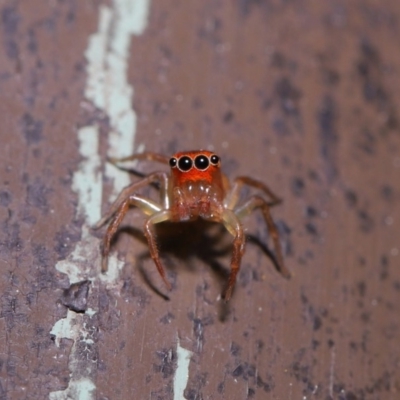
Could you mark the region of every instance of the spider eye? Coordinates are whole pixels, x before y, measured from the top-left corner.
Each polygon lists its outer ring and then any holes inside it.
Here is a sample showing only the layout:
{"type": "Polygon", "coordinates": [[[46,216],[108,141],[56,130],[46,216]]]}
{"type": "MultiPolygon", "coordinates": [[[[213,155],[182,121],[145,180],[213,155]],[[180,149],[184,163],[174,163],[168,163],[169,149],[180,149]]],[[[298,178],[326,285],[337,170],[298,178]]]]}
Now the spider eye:
{"type": "Polygon", "coordinates": [[[220,161],[220,157],[214,154],[214,156],[213,154],[210,158],[210,160],[213,165],[217,165],[220,161]]]}
{"type": "Polygon", "coordinates": [[[199,170],[206,170],[209,166],[209,161],[207,157],[203,155],[199,155],[195,157],[194,163],[195,167],[199,170]]]}
{"type": "Polygon", "coordinates": [[[173,157],[173,158],[170,159],[169,162],[170,167],[172,168],[176,167],[177,163],[177,159],[173,157]]]}
{"type": "Polygon", "coordinates": [[[178,162],[178,166],[181,171],[185,172],[189,171],[192,167],[193,166],[193,162],[191,158],[187,156],[184,156],[180,158],[178,162]]]}

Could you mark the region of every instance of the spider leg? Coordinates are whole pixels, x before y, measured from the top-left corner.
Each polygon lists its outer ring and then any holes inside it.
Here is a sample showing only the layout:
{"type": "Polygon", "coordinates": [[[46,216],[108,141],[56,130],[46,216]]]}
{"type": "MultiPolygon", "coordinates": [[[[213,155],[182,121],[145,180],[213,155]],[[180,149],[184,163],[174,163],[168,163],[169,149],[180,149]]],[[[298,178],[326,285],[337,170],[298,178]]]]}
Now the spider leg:
{"type": "MultiPolygon", "coordinates": [[[[93,226],[93,229],[97,229],[104,225],[120,208],[124,202],[138,190],[152,183],[157,181],[161,183],[160,194],[162,204],[162,208],[169,209],[168,184],[168,174],[163,172],[156,172],[151,174],[139,181],[135,182],[128,186],[123,189],[119,195],[105,215],[93,226]]],[[[141,207],[145,214],[150,215],[154,213],[152,202],[148,199],[149,207],[141,207]]],[[[147,200],[142,199],[142,204],[147,200]]]]}
{"type": "Polygon", "coordinates": [[[103,273],[107,271],[108,259],[110,248],[111,241],[118,228],[125,216],[131,205],[132,206],[136,206],[142,210],[146,214],[151,215],[157,213],[161,211],[161,207],[154,202],[150,200],[137,195],[131,195],[123,201],[113,213],[114,217],[108,227],[105,235],[103,240],[102,251],[102,266],[101,268],[103,273]]]}
{"type": "Polygon", "coordinates": [[[123,162],[129,161],[140,160],[154,161],[166,164],[170,163],[169,162],[169,158],[163,155],[157,153],[149,152],[145,152],[141,153],[137,153],[126,157],[121,158],[117,158],[109,157],[108,160],[110,162],[117,166],[118,166],[118,163],[123,162]]]}
{"type": "Polygon", "coordinates": [[[161,262],[157,246],[153,225],[161,222],[166,221],[171,219],[171,212],[167,210],[163,210],[165,211],[160,211],[152,215],[145,223],[144,229],[144,233],[147,239],[151,256],[156,266],[158,271],[162,278],[168,290],[171,290],[171,285],[166,277],[165,270],[161,262]]]}
{"type": "Polygon", "coordinates": [[[268,206],[272,206],[280,203],[281,199],[272,192],[267,185],[262,182],[252,178],[245,176],[240,176],[235,179],[232,187],[230,191],[227,195],[224,201],[225,208],[234,209],[237,204],[239,200],[240,191],[244,185],[246,185],[260,190],[266,194],[271,200],[268,206]]]}
{"type": "Polygon", "coordinates": [[[228,279],[228,283],[226,289],[223,294],[224,301],[228,301],[230,299],[235,285],[236,279],[237,274],[239,270],[242,257],[244,253],[245,243],[245,237],[244,233],[243,228],[239,219],[232,210],[225,209],[221,215],[223,223],[229,232],[234,236],[232,257],[231,262],[231,271],[228,279]]]}
{"type": "Polygon", "coordinates": [[[289,270],[284,265],[281,247],[279,240],[279,234],[271,215],[270,210],[271,205],[263,198],[257,195],[252,197],[245,203],[239,207],[234,210],[235,215],[240,219],[252,213],[255,209],[260,208],[262,212],[270,234],[273,240],[276,260],[280,273],[286,278],[290,278],[291,275],[289,270]]]}

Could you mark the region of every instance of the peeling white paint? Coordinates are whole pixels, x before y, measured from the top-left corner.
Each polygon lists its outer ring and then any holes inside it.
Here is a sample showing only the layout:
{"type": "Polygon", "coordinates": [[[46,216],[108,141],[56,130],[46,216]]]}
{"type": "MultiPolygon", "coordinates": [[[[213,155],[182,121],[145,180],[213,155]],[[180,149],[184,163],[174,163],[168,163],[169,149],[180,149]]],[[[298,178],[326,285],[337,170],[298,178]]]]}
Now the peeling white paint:
{"type": "Polygon", "coordinates": [[[184,396],[184,391],[187,385],[188,380],[189,376],[189,366],[191,357],[193,353],[190,351],[180,346],[180,342],[178,337],[177,344],[177,350],[176,348],[177,356],[177,367],[175,372],[174,381],[174,400],[179,400],[186,399],[184,396]]]}
{"type": "MultiPolygon", "coordinates": [[[[100,265],[99,243],[97,239],[90,234],[90,226],[100,218],[102,187],[102,177],[100,171],[100,158],[98,152],[99,133],[97,127],[93,126],[82,127],[78,132],[79,150],[83,160],[78,164],[78,169],[74,174],[72,188],[78,195],[77,218],[83,218],[84,221],[81,240],[70,255],[64,260],[58,262],[55,267],[59,271],[67,274],[71,284],[86,279],[96,280],[96,276],[90,276],[94,273],[89,264],[100,265]]],[[[84,316],[69,310],[66,318],[57,321],[50,332],[55,338],[55,342],[58,347],[62,338],[73,340],[73,344],[69,357],[70,382],[65,390],[52,392],[48,395],[50,400],[65,400],[69,399],[86,400],[93,400],[95,396],[95,386],[91,377],[95,372],[96,365],[88,361],[83,369],[85,373],[78,374],[74,373],[78,364],[77,345],[79,341],[91,347],[95,342],[89,337],[84,320],[84,316]]],[[[80,359],[79,364],[82,371],[82,363],[80,359]]]]}
{"type": "Polygon", "coordinates": [[[71,349],[69,366],[71,373],[71,378],[68,386],[65,390],[52,392],[48,395],[50,400],[69,400],[73,399],[84,400],[93,400],[94,398],[95,385],[89,377],[80,376],[79,378],[73,380],[73,366],[77,359],[75,356],[77,349],[77,340],[80,340],[88,345],[94,344],[94,341],[90,338],[85,326],[82,315],[69,310],[66,317],[56,322],[49,334],[54,335],[56,346],[59,347],[61,338],[71,339],[74,343],[71,349]]]}
{"type": "MultiPolygon", "coordinates": [[[[85,96],[93,105],[104,112],[110,120],[111,130],[108,137],[108,155],[121,156],[133,154],[136,129],[136,115],[132,109],[133,87],[128,83],[127,76],[130,44],[132,35],[140,35],[144,31],[147,21],[151,0],[113,0],[111,7],[101,6],[99,10],[99,22],[98,31],[91,36],[85,53],[88,63],[85,96]]],[[[89,278],[93,283],[100,279],[109,283],[115,282],[123,265],[115,256],[110,257],[108,274],[99,274],[100,265],[99,240],[91,235],[90,227],[101,218],[102,186],[101,159],[99,153],[99,135],[98,126],[85,126],[78,131],[79,149],[82,159],[73,178],[72,188],[78,195],[77,217],[84,220],[81,240],[66,260],[59,261],[54,268],[68,275],[72,284],[89,278]],[[90,264],[99,266],[98,272],[93,268],[88,268],[90,264]]],[[[77,340],[91,347],[95,344],[86,329],[85,318],[93,316],[97,310],[90,309],[83,315],[68,311],[67,317],[56,322],[51,331],[58,347],[63,337],[74,341],[69,358],[70,381],[66,390],[49,393],[49,400],[91,400],[95,398],[95,385],[90,377],[95,375],[96,364],[89,360],[83,367],[84,360],[78,359],[76,352],[77,340]],[[80,370],[75,374],[79,361],[80,370]]],[[[128,174],[108,165],[104,174],[113,179],[113,190],[112,199],[128,182],[128,174]]]]}
{"type": "Polygon", "coordinates": [[[67,317],[59,320],[55,324],[50,332],[55,338],[55,342],[57,347],[59,347],[61,338],[64,338],[74,340],[78,337],[79,333],[75,328],[76,322],[76,318],[79,314],[69,311],[68,310],[67,317]]]}
{"type": "Polygon", "coordinates": [[[120,272],[124,265],[124,262],[119,260],[115,254],[111,254],[109,257],[107,267],[108,267],[106,272],[105,273],[101,273],[98,277],[103,283],[107,283],[111,286],[115,284],[118,280],[120,275],[120,272]]]}
{"type": "MultiPolygon", "coordinates": [[[[133,34],[138,35],[142,34],[147,23],[150,0],[114,0],[112,9],[106,6],[100,8],[99,31],[90,38],[88,48],[85,55],[88,61],[88,78],[85,92],[85,96],[97,107],[105,112],[109,118],[112,131],[108,134],[108,156],[123,157],[133,153],[136,128],[136,114],[132,108],[133,90],[127,79],[127,75],[130,40],[133,34]]],[[[129,176],[108,163],[105,170],[106,176],[114,180],[112,199],[129,183],[129,176]]]]}
{"type": "Polygon", "coordinates": [[[79,151],[83,159],[80,163],[77,170],[74,174],[72,188],[78,195],[78,217],[84,217],[87,225],[90,226],[94,224],[100,219],[101,215],[102,190],[101,161],[99,153],[99,131],[97,126],[87,126],[82,128],[78,131],[79,151]]]}
{"type": "Polygon", "coordinates": [[[333,394],[335,369],[335,360],[336,356],[335,347],[333,346],[331,350],[330,366],[329,381],[329,387],[328,385],[329,390],[329,394],[331,398],[333,398],[333,394]]]}
{"type": "Polygon", "coordinates": [[[54,391],[49,394],[49,400],[91,400],[95,398],[94,394],[96,387],[90,379],[85,378],[81,378],[71,382],[67,389],[63,391],[54,391]]]}
{"type": "Polygon", "coordinates": [[[97,313],[97,311],[91,308],[87,308],[86,312],[85,310],[85,315],[89,315],[87,316],[92,317],[97,313]]]}
{"type": "Polygon", "coordinates": [[[78,169],[74,174],[73,179],[72,188],[78,195],[77,218],[83,218],[84,222],[81,240],[70,255],[56,264],[56,269],[68,275],[71,284],[90,278],[89,274],[92,269],[87,261],[89,259],[94,263],[98,264],[100,262],[99,257],[98,240],[90,234],[90,227],[101,218],[102,185],[102,178],[100,170],[101,162],[98,152],[99,140],[99,134],[98,127],[94,126],[87,126],[82,128],[78,131],[79,149],[80,153],[83,158],[79,164],[78,169]]]}

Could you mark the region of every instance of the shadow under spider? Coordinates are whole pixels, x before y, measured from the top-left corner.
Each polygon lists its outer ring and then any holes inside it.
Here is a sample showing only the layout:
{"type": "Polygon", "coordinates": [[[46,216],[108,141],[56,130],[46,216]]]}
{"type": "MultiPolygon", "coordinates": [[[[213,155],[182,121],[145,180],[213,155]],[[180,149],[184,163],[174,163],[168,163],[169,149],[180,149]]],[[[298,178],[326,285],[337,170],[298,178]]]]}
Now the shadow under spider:
{"type": "Polygon", "coordinates": [[[252,234],[246,234],[246,242],[251,243],[260,249],[264,254],[266,256],[271,260],[277,272],[282,273],[281,269],[275,255],[265,243],[265,242],[256,236],[252,234]]]}
{"type": "MultiPolygon", "coordinates": [[[[216,258],[223,257],[229,254],[231,250],[231,245],[230,240],[226,243],[226,237],[231,238],[222,225],[215,223],[202,220],[183,222],[177,223],[167,222],[156,225],[155,229],[160,256],[167,272],[169,272],[168,278],[174,288],[176,285],[176,272],[179,267],[171,260],[174,258],[180,260],[187,270],[194,272],[197,270],[196,263],[192,261],[197,258],[210,267],[220,282],[225,284],[229,275],[229,269],[223,266],[216,258]]],[[[138,263],[138,268],[146,283],[150,285],[153,290],[155,289],[154,285],[151,281],[148,274],[143,265],[143,261],[151,258],[149,252],[147,251],[139,256],[138,263]]]]}
{"type": "MultiPolygon", "coordinates": [[[[176,287],[176,273],[170,274],[178,268],[172,261],[170,256],[177,258],[183,262],[188,270],[195,271],[196,267],[190,260],[196,257],[210,267],[220,284],[221,293],[227,283],[230,270],[229,266],[222,265],[216,258],[229,255],[232,250],[232,237],[221,223],[200,220],[176,223],[172,222],[165,222],[155,225],[155,230],[160,257],[173,287],[176,287]]],[[[150,277],[149,273],[144,267],[144,261],[151,258],[149,252],[145,250],[137,258],[137,267],[142,278],[151,290],[165,300],[170,300],[169,296],[161,291],[150,277]]],[[[246,241],[256,246],[268,259],[272,261],[276,270],[280,271],[279,265],[274,254],[262,240],[253,234],[246,234],[246,241]]],[[[141,229],[130,226],[122,226],[112,240],[112,244],[118,241],[121,234],[127,234],[135,240],[147,245],[147,241],[141,229]]],[[[229,315],[229,307],[227,303],[221,301],[220,313],[222,322],[229,315]]]]}

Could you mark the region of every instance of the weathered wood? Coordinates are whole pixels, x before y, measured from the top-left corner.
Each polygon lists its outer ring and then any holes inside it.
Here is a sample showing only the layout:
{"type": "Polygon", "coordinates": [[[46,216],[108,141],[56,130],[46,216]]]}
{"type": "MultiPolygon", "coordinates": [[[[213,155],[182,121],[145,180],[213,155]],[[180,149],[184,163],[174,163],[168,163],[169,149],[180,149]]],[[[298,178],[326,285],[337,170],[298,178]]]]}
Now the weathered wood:
{"type": "MultiPolygon", "coordinates": [[[[399,199],[400,145],[399,109],[400,77],[399,27],[400,3],[393,0],[375,1],[198,1],[146,0],[101,2],[63,1],[48,3],[33,0],[24,2],[1,1],[0,44],[0,178],[0,399],[219,399],[399,399],[400,217],[399,199]],[[269,243],[261,214],[245,220],[249,239],[234,296],[226,306],[220,299],[229,268],[231,236],[213,224],[163,225],[158,231],[161,250],[174,289],[168,293],[152,262],[141,230],[144,217],[133,210],[113,245],[110,274],[101,277],[99,247],[102,233],[89,230],[121,186],[138,177],[107,167],[106,156],[123,156],[142,148],[168,155],[178,150],[211,148],[219,154],[228,177],[248,174],[267,183],[285,201],[271,210],[281,232],[286,264],[294,277],[287,282],[275,269],[264,243],[269,243]]],[[[135,167],[143,174],[163,167],[143,162],[135,167]]]]}

